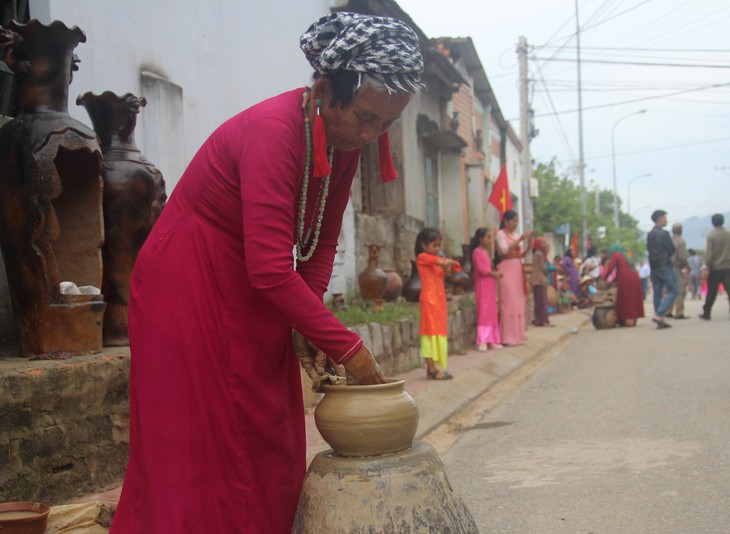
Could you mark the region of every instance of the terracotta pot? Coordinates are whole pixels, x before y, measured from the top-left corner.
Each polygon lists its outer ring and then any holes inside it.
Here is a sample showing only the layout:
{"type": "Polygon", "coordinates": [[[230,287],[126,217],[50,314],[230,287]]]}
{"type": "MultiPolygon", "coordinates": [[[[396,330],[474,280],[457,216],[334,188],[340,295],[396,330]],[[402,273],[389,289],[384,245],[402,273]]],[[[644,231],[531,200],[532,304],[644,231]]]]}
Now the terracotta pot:
{"type": "Polygon", "coordinates": [[[592,319],[593,324],[596,329],[603,329],[614,328],[618,323],[617,315],[614,308],[600,308],[596,307],[593,312],[592,319]]]}
{"type": "Polygon", "coordinates": [[[36,502],[9,502],[0,504],[0,531],[3,534],[44,534],[47,526],[47,519],[51,509],[48,505],[36,502]]]}
{"type": "Polygon", "coordinates": [[[394,270],[385,270],[387,278],[387,282],[383,297],[386,301],[394,301],[400,296],[403,285],[403,281],[399,274],[394,270]]]}
{"type": "Polygon", "coordinates": [[[466,291],[470,284],[469,275],[462,271],[454,272],[449,275],[447,280],[449,284],[453,287],[453,294],[458,295],[464,295],[466,291]]]}
{"type": "Polygon", "coordinates": [[[553,286],[549,285],[547,287],[547,298],[549,307],[557,308],[558,304],[558,294],[556,289],[553,286]]]}
{"type": "Polygon", "coordinates": [[[315,409],[315,423],[321,435],[338,456],[359,457],[374,456],[403,451],[412,447],[418,424],[418,411],[415,401],[404,389],[404,379],[389,379],[389,383],[376,385],[346,385],[342,386],[324,385],[325,395],[315,409]]]}

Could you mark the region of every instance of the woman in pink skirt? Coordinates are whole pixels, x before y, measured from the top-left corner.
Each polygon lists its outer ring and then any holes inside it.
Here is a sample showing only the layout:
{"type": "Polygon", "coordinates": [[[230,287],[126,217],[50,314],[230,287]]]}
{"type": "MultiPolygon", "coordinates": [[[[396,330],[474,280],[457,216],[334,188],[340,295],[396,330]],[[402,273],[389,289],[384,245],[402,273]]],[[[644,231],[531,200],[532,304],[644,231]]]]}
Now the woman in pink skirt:
{"type": "Polygon", "coordinates": [[[526,304],[525,283],[521,260],[526,254],[529,247],[522,247],[521,243],[531,238],[533,232],[517,234],[516,230],[519,220],[517,212],[508,209],[504,214],[500,228],[496,235],[496,246],[500,261],[497,266],[498,271],[502,273],[502,278],[500,282],[500,312],[499,317],[501,341],[503,345],[523,345],[525,340],[525,318],[526,304]]]}

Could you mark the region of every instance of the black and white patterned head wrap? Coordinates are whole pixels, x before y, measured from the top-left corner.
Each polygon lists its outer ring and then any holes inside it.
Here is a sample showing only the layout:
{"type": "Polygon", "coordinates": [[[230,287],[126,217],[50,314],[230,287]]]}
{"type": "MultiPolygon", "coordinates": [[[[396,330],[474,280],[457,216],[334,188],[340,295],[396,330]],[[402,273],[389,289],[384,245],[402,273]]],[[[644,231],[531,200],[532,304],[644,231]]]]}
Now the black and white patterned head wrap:
{"type": "Polygon", "coordinates": [[[369,75],[382,82],[390,92],[415,92],[421,87],[420,76],[424,67],[418,38],[412,29],[402,22],[394,18],[371,16],[352,13],[339,12],[321,18],[309,27],[300,39],[300,46],[314,70],[322,75],[331,74],[340,70],[346,70],[369,75]]]}

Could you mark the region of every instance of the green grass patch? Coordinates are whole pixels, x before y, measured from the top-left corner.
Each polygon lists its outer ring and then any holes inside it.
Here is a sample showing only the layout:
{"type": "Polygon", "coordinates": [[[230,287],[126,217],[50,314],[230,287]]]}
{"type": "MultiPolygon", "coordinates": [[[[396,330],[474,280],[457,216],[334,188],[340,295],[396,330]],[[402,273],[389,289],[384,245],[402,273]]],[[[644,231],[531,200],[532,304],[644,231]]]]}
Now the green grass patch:
{"type": "Polygon", "coordinates": [[[352,301],[346,309],[334,310],[333,312],[338,319],[346,326],[354,326],[374,322],[382,324],[397,324],[401,319],[410,318],[417,324],[420,320],[420,309],[418,303],[410,303],[406,301],[385,302],[381,311],[377,312],[373,311],[374,303],[369,301],[352,301]]]}

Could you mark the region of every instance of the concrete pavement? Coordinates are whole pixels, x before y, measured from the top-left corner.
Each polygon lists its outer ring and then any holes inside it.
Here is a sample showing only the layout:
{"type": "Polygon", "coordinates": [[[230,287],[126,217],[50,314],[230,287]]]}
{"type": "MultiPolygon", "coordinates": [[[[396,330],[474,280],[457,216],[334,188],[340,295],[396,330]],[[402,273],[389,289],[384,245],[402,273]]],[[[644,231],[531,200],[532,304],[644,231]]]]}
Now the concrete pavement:
{"type": "MultiPolygon", "coordinates": [[[[529,327],[526,334],[526,341],[524,345],[483,352],[478,352],[475,348],[462,354],[450,354],[448,371],[454,375],[454,379],[445,381],[428,380],[424,366],[396,376],[405,380],[405,388],[416,401],[419,411],[419,425],[416,438],[421,439],[451,417],[458,413],[474,400],[492,388],[500,381],[534,358],[561,342],[567,336],[575,335],[583,326],[591,327],[589,310],[576,310],[565,314],[551,315],[550,320],[554,327],[529,327]]],[[[316,430],[313,412],[306,414],[307,442],[307,465],[317,453],[330,448],[316,430]]]]}

